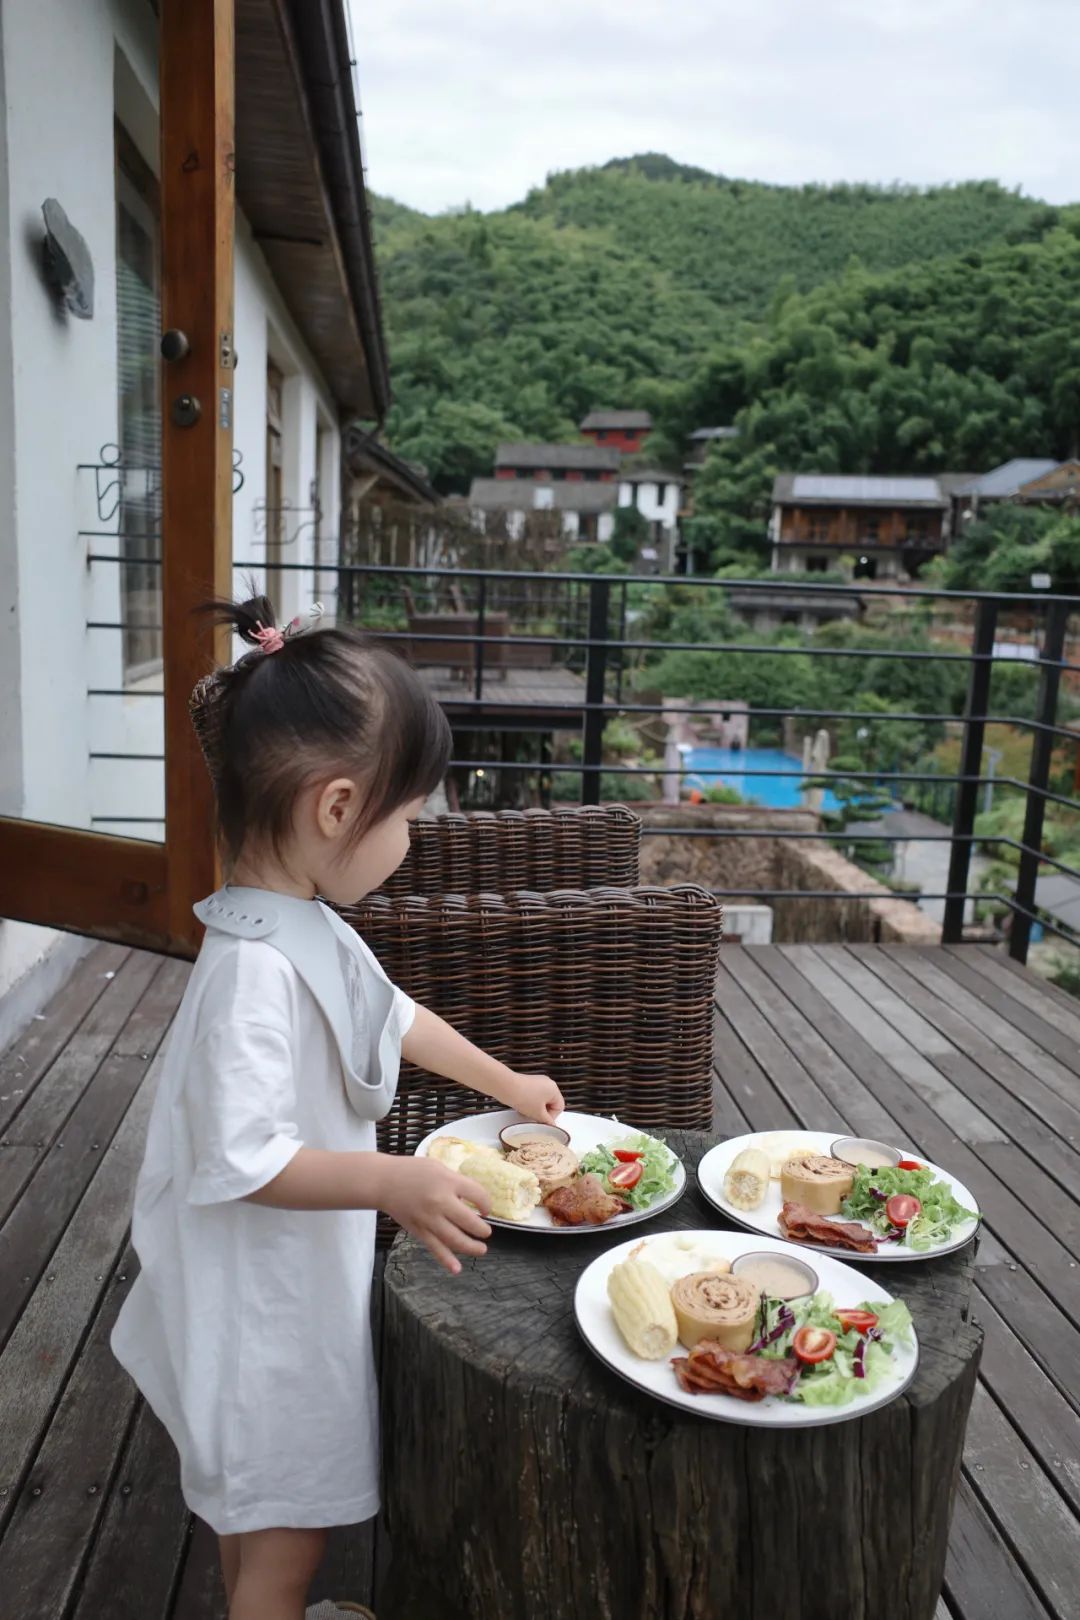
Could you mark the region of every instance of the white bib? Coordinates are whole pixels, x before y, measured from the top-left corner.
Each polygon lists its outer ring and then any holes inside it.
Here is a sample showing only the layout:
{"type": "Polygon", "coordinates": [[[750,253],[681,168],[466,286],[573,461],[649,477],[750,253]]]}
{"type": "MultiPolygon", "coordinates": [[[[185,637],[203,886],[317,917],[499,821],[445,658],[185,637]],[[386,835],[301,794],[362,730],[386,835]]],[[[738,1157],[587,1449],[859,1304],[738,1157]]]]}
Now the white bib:
{"type": "Polygon", "coordinates": [[[310,901],[265,890],[228,885],[194,906],[194,913],[207,929],[245,939],[260,939],[275,947],[289,960],[317,1002],[331,1030],[340,1055],[347,1097],[355,1113],[363,1120],[379,1120],[389,1112],[396,1094],[400,1063],[400,1039],[411,1023],[412,1003],[391,982],[366,944],[337,914],[319,900],[310,901]]]}

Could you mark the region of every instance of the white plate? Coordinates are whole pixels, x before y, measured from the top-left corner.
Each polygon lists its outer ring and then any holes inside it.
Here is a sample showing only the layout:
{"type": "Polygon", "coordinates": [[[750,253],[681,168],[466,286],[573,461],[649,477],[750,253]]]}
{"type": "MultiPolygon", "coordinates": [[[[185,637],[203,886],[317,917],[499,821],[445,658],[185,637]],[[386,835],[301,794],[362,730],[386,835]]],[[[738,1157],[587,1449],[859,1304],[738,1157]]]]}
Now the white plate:
{"type": "MultiPolygon", "coordinates": [[[[609,1271],[639,1245],[632,1239],[605,1252],[588,1266],[577,1283],[575,1313],[579,1329],[590,1348],[612,1371],[658,1399],[702,1417],[749,1426],[795,1428],[823,1426],[857,1418],[891,1402],[909,1385],[918,1365],[918,1341],[913,1329],[910,1343],[893,1347],[894,1379],[840,1407],[803,1407],[801,1403],[770,1396],[759,1402],[746,1402],[725,1394],[696,1395],[683,1392],[668,1359],[647,1362],[630,1352],[616,1326],[607,1295],[609,1271]]],[[[643,1257],[654,1244],[693,1238],[701,1248],[687,1259],[687,1271],[699,1266],[701,1250],[733,1260],[744,1253],[769,1249],[789,1255],[792,1247],[783,1241],[727,1232],[692,1231],[657,1234],[644,1240],[643,1257]]],[[[893,1296],[871,1279],[829,1256],[814,1260],[821,1289],[830,1293],[839,1308],[852,1308],[866,1301],[891,1304],[893,1296]]]]}
{"type": "MultiPolygon", "coordinates": [[[[676,1161],[675,1186],[671,1192],[657,1199],[645,1209],[617,1216],[599,1226],[588,1223],[578,1226],[558,1226],[547,1210],[541,1207],[534,1209],[528,1221],[520,1222],[490,1218],[490,1224],[510,1230],[537,1231],[562,1235],[595,1235],[651,1219],[677,1202],[685,1190],[686,1176],[681,1161],[676,1161]]],[[[515,1112],[507,1110],[471,1116],[448,1124],[433,1132],[420,1143],[416,1150],[417,1155],[426,1156],[431,1142],[441,1136],[451,1136],[499,1147],[499,1131],[510,1124],[527,1123],[515,1112]]],[[[570,1134],[570,1147],[580,1157],[601,1145],[635,1133],[633,1128],[612,1119],[565,1111],[557,1123],[570,1134]]]]}
{"type": "MultiPolygon", "coordinates": [[[[739,1210],[726,1199],[723,1187],[724,1176],[733,1159],[746,1148],[759,1147],[766,1138],[777,1134],[806,1140],[807,1150],[829,1155],[832,1145],[844,1132],[791,1131],[761,1132],[733,1138],[713,1148],[702,1158],[697,1171],[699,1184],[707,1200],[723,1214],[746,1229],[779,1238],[778,1220],[783,1204],[779,1181],[772,1180],[764,1201],[756,1210],[739,1210]]],[[[962,1206],[975,1211],[977,1217],[956,1227],[948,1241],[923,1251],[915,1251],[896,1241],[879,1239],[877,1252],[862,1253],[811,1243],[795,1243],[791,1247],[835,1255],[841,1252],[848,1263],[909,1262],[936,1258],[962,1248],[974,1237],[979,1225],[979,1207],[973,1195],[961,1182],[917,1153],[904,1149],[901,1156],[916,1159],[952,1188],[953,1194],[962,1206]]],[[[849,1219],[841,1214],[836,1219],[849,1219]]]]}

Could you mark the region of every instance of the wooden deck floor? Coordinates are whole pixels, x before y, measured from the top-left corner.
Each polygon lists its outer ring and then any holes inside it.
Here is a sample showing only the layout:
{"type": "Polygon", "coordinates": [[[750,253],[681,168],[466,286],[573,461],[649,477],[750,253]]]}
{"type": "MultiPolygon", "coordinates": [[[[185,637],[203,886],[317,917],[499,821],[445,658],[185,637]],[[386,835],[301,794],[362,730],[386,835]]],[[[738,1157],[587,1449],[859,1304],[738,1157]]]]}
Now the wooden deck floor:
{"type": "MultiPolygon", "coordinates": [[[[796,1125],[895,1136],[956,1171],[976,1191],[988,1219],[979,1249],[977,1312],[987,1339],[939,1620],[1075,1620],[1080,1535],[1080,1005],[982,949],[797,947],[725,948],[717,988],[717,1135],[796,1125]]],[[[125,1232],[161,1041],[184,988],[183,965],[102,945],[83,961],[60,995],[0,1063],[0,1620],[221,1620],[212,1541],[192,1526],[180,1499],[171,1448],[108,1353],[108,1332],[134,1270],[125,1232]]],[[[370,1534],[336,1536],[316,1595],[369,1595],[375,1554],[370,1534]]]]}

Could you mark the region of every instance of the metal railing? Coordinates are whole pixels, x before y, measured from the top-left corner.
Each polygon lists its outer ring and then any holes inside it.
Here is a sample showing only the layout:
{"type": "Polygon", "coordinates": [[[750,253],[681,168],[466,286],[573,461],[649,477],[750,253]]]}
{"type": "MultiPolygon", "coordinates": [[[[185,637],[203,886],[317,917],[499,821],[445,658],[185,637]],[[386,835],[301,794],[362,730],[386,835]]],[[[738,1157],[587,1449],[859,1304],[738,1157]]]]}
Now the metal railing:
{"type": "MultiPolygon", "coordinates": [[[[1063,724],[1063,680],[1080,676],[1080,665],[1065,657],[1070,615],[1080,615],[1080,598],[1048,594],[961,593],[903,585],[752,580],[562,573],[524,574],[520,571],[321,564],[319,575],[337,575],[337,617],[365,627],[421,661],[456,729],[452,771],[532,778],[536,803],[549,799],[556,778],[577,777],[582,804],[600,803],[603,779],[660,778],[671,773],[662,765],[621,764],[603,759],[605,727],[615,718],[669,720],[723,710],[721,700],[649,701],[647,659],[680,651],[966,666],[966,692],[961,709],[879,711],[854,707],[748,707],[751,752],[755,727],[779,720],[954,727],[961,741],[959,768],[951,774],[925,768],[812,768],[813,785],[866,783],[868,790],[936,785],[954,790],[951,825],[937,833],[881,832],[824,826],[810,832],[772,824],[765,807],[762,826],[647,825],[645,836],[679,839],[815,840],[845,846],[948,843],[950,864],[943,887],[916,892],[884,885],[863,890],[762,887],[716,890],[729,897],[846,901],[889,898],[943,902],[942,940],[951,944],[963,939],[968,903],[986,901],[1008,912],[1011,956],[1026,961],[1033,924],[1073,945],[1080,937],[1036,909],[1036,881],[1043,866],[1080,881],[1079,870],[1043,852],[1047,806],[1080,813],[1080,798],[1051,786],[1055,744],[1080,745],[1080,731],[1063,724]],[[736,592],[749,588],[787,603],[830,596],[854,597],[861,608],[923,604],[929,645],[910,647],[817,644],[813,638],[770,643],[759,639],[667,640],[633,633],[645,602],[664,592],[736,592]],[[1027,775],[985,774],[987,726],[1002,725],[1032,736],[1027,775]],[[1022,837],[975,833],[980,791],[988,788],[1024,798],[1022,837]],[[971,888],[971,853],[978,842],[1020,856],[1013,891],[997,893],[971,888]],[[536,759],[473,757],[458,750],[469,736],[518,730],[541,734],[536,759]],[[992,673],[1002,663],[1031,673],[1030,713],[991,713],[992,673]],[[1018,615],[1037,623],[1039,656],[1019,661],[997,646],[998,632],[1018,615]],[[580,758],[554,760],[549,735],[567,730],[580,737],[580,758]],[[533,670],[536,680],[507,684],[514,668],[533,670]],[[965,651],[955,646],[961,624],[969,637],[965,651]],[[626,678],[636,662],[640,679],[630,688],[626,678]],[[933,644],[935,624],[947,644],[933,644]]],[[[236,562],[237,575],[314,574],[314,565],[261,559],[236,562]]],[[[738,766],[743,779],[807,776],[796,759],[788,770],[738,766]]],[[[98,554],[90,563],[115,563],[117,558],[98,554]]]]}

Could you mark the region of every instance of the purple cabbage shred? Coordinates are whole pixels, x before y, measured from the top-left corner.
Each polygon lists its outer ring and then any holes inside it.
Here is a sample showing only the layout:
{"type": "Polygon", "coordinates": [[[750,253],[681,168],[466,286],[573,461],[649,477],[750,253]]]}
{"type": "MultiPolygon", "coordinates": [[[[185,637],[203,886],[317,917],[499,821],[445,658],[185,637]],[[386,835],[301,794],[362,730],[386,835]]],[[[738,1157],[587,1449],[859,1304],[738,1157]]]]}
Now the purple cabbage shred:
{"type": "Polygon", "coordinates": [[[746,1354],[754,1354],[780,1338],[795,1325],[795,1318],[793,1313],[785,1304],[780,1311],[776,1324],[770,1332],[762,1334],[749,1348],[746,1354]]]}

